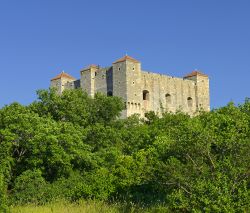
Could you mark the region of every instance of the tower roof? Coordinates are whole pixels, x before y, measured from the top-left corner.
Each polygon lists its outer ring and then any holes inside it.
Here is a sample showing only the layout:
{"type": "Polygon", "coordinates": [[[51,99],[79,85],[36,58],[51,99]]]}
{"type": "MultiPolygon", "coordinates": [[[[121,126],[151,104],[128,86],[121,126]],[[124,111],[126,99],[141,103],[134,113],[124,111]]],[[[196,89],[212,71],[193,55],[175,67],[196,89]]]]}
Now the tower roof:
{"type": "Polygon", "coordinates": [[[123,57],[119,59],[114,62],[113,63],[113,64],[126,61],[128,60],[136,63],[141,63],[139,61],[131,57],[126,55],[126,56],[123,57]]]}
{"type": "Polygon", "coordinates": [[[186,78],[196,76],[201,76],[208,77],[208,75],[202,73],[202,72],[196,70],[194,71],[193,71],[185,76],[183,77],[186,78]]]}
{"type": "Polygon", "coordinates": [[[62,78],[66,78],[72,80],[76,80],[76,79],[63,71],[64,72],[62,72],[58,75],[55,77],[51,79],[51,81],[61,79],[62,78]]]}

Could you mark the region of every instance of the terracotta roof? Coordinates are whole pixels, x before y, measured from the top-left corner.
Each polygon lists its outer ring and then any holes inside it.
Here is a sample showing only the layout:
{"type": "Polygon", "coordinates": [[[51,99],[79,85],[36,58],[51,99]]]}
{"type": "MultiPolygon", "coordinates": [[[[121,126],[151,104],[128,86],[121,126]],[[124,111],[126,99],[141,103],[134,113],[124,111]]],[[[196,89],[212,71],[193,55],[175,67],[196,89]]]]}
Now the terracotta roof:
{"type": "Polygon", "coordinates": [[[126,61],[127,60],[128,60],[132,61],[136,63],[141,63],[139,61],[131,57],[126,55],[126,56],[123,57],[114,62],[113,63],[113,64],[126,61]]]}
{"type": "Polygon", "coordinates": [[[183,77],[186,78],[191,77],[199,75],[201,76],[208,77],[208,75],[204,74],[199,71],[194,71],[190,73],[183,77]]]}
{"type": "Polygon", "coordinates": [[[60,74],[55,77],[51,79],[51,81],[63,78],[71,79],[72,80],[77,80],[75,78],[64,72],[61,72],[60,74]]]}

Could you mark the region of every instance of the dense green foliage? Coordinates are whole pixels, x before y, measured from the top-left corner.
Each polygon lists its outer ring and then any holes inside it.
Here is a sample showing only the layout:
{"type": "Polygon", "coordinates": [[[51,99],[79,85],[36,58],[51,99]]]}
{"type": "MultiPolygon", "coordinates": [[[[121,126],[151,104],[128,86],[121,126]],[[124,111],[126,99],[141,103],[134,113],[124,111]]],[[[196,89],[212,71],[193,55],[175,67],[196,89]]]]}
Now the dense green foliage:
{"type": "Polygon", "coordinates": [[[0,111],[0,196],[2,208],[6,207],[4,203],[7,197],[8,204],[20,205],[29,203],[42,204],[59,199],[74,201],[82,199],[97,199],[110,202],[114,201],[119,202],[134,203],[145,206],[161,205],[170,211],[191,212],[202,212],[206,211],[219,212],[250,211],[250,103],[247,99],[244,104],[237,106],[231,103],[224,107],[207,113],[203,112],[194,118],[182,113],[173,114],[165,113],[161,119],[152,112],[147,114],[147,118],[143,120],[135,116],[122,120],[116,119],[124,107],[122,101],[116,97],[106,97],[98,93],[94,99],[90,98],[79,90],[73,90],[65,91],[62,96],[58,96],[54,90],[40,90],[38,94],[38,100],[27,107],[16,103],[3,107],[0,111]]]}

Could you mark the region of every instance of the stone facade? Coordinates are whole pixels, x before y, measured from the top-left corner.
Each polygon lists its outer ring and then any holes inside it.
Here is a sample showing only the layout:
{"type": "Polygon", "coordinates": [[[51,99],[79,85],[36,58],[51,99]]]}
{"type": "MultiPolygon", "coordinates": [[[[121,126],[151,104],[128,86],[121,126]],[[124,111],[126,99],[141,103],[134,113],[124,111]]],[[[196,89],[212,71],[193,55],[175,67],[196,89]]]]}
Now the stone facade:
{"type": "Polygon", "coordinates": [[[194,116],[199,110],[210,111],[209,79],[208,76],[198,71],[194,71],[182,78],[173,77],[165,75],[144,71],[141,68],[141,63],[129,56],[126,56],[114,62],[111,67],[102,68],[95,65],[91,65],[80,71],[81,76],[79,80],[78,80],[63,72],[51,80],[51,87],[56,87],[61,94],[66,89],[73,89],[81,87],[85,91],[92,97],[94,97],[95,93],[100,92],[110,96],[117,96],[122,98],[127,108],[122,113],[122,117],[128,117],[133,114],[139,114],[142,118],[146,112],[153,111],[160,115],[165,111],[174,112],[180,110],[194,116]]]}

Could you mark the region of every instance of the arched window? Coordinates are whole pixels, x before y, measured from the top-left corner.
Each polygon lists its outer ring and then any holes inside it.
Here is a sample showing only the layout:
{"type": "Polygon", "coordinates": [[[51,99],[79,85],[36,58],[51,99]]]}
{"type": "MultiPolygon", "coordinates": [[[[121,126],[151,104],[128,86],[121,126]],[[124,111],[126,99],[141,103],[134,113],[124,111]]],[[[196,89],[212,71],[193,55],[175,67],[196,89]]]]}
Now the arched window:
{"type": "Polygon", "coordinates": [[[166,94],[165,96],[166,104],[171,104],[171,95],[170,94],[166,94]]]}
{"type": "Polygon", "coordinates": [[[149,100],[149,91],[145,90],[143,90],[143,100],[149,100]]]}
{"type": "Polygon", "coordinates": [[[193,105],[193,99],[190,97],[187,98],[188,107],[192,107],[193,105]]]}
{"type": "Polygon", "coordinates": [[[113,92],[112,91],[108,91],[107,94],[107,96],[113,96],[113,92]]]}

